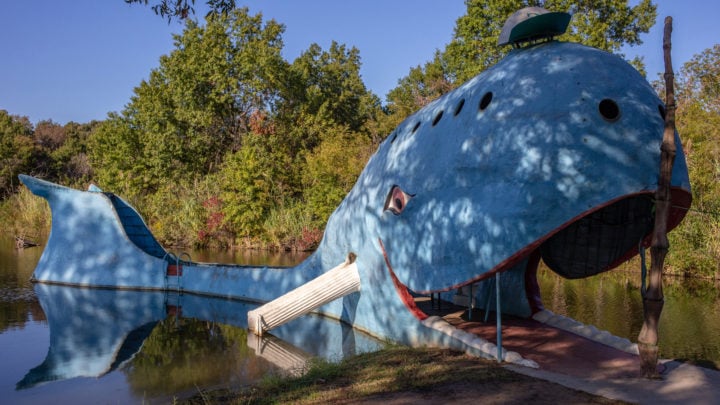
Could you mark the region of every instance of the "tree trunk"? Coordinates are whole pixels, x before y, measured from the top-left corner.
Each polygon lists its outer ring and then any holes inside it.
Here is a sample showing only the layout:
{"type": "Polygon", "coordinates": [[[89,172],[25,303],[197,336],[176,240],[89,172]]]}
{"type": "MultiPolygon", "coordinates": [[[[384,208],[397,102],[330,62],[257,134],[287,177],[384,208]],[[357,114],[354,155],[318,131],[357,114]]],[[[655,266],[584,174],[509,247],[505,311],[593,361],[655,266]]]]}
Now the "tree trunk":
{"type": "Polygon", "coordinates": [[[672,17],[666,17],[665,21],[663,45],[665,69],[666,107],[665,124],[661,149],[660,175],[655,196],[656,209],[651,248],[651,267],[649,273],[648,287],[643,297],[644,315],[644,322],[638,338],[639,345],[642,375],[647,378],[660,378],[657,370],[658,348],[658,325],[664,302],[662,287],[662,273],[664,262],[669,246],[667,235],[667,219],[671,203],[670,182],[676,150],[675,139],[675,120],[674,75],[670,56],[671,46],[672,17]]]}

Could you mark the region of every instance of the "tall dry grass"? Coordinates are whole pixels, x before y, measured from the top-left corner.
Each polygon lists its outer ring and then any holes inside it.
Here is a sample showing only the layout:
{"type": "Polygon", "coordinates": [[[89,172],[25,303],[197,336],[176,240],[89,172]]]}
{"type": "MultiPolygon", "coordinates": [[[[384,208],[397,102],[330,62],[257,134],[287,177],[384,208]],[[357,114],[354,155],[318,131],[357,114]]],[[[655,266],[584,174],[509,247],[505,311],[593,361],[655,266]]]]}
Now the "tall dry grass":
{"type": "Polygon", "coordinates": [[[33,239],[45,239],[49,233],[51,225],[51,215],[49,207],[47,203],[43,198],[33,195],[25,186],[19,188],[19,191],[0,203],[0,228],[6,235],[15,236],[21,236],[33,239]]]}

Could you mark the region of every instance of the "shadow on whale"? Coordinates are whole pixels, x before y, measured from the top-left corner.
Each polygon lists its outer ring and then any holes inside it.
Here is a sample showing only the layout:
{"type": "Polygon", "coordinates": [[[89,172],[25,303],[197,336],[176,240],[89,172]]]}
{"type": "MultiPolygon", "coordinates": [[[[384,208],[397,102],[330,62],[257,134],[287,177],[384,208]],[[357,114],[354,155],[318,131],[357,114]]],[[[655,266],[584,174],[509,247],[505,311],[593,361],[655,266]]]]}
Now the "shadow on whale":
{"type": "MultiPolygon", "coordinates": [[[[308,311],[317,311],[378,337],[412,345],[438,345],[462,349],[486,357],[494,350],[427,315],[414,304],[415,296],[438,293],[455,294],[452,300],[488,310],[489,295],[498,296],[502,314],[530,317],[544,310],[535,275],[540,259],[563,278],[584,278],[610,270],[648,246],[654,223],[654,195],[658,182],[665,107],[647,81],[622,58],[585,45],[533,38],[530,44],[520,43],[499,63],[405,119],[378,147],[347,196],[330,217],[318,249],[300,265],[290,268],[235,266],[178,260],[157,242],[135,210],[113,193],[75,190],[23,175],[20,180],[34,193],[47,199],[52,211],[52,232],[33,276],[37,282],[124,289],[173,290],[271,304],[250,312],[248,326],[259,334],[270,327],[271,312],[281,322],[308,311]],[[290,291],[291,300],[275,300],[290,291]]],[[[668,218],[668,230],[676,227],[691,204],[690,182],[678,134],[674,135],[678,148],[671,179],[672,206],[668,218]]]]}

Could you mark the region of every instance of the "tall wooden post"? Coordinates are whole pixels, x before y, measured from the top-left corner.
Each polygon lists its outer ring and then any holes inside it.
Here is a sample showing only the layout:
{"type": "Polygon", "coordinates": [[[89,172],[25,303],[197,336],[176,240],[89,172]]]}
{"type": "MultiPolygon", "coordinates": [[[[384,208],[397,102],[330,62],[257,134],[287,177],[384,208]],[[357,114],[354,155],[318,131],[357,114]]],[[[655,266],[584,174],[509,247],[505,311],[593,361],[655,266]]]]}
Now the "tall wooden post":
{"type": "Polygon", "coordinates": [[[665,17],[663,45],[665,69],[666,105],[665,123],[661,151],[660,174],[658,185],[655,195],[655,222],[651,247],[651,267],[649,273],[648,287],[643,297],[644,317],[644,322],[638,338],[639,345],[642,375],[647,378],[660,378],[657,370],[658,348],[658,325],[664,302],[662,287],[662,273],[665,259],[669,246],[667,235],[667,219],[671,203],[670,182],[674,160],[676,153],[675,136],[675,120],[674,75],[670,56],[671,46],[672,17],[665,17]]]}

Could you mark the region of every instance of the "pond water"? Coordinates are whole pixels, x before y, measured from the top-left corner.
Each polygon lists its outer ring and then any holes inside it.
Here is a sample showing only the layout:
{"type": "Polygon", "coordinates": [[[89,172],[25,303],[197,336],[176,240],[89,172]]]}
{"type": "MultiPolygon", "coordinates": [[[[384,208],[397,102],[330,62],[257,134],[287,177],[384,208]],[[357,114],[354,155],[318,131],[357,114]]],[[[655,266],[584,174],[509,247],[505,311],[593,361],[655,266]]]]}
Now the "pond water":
{"type": "MultiPolygon", "coordinates": [[[[538,275],[544,305],[547,309],[608,331],[617,336],[624,337],[636,343],[643,321],[643,307],[640,290],[641,286],[640,268],[624,267],[584,280],[567,280],[555,275],[552,271],[541,268],[538,275]]],[[[663,278],[663,289],[665,301],[659,324],[659,354],[661,358],[684,360],[691,360],[707,367],[720,368],[720,281],[669,277],[663,278]]]]}
{"type": "MultiPolygon", "coordinates": [[[[249,384],[271,373],[297,373],[307,359],[314,356],[337,360],[349,355],[379,349],[381,343],[343,324],[316,316],[306,316],[273,330],[270,336],[260,339],[246,332],[246,314],[255,304],[171,293],[86,289],[29,283],[29,280],[43,248],[15,250],[13,241],[0,239],[0,395],[3,403],[32,404],[56,402],[89,403],[164,403],[194,394],[201,388],[239,386],[249,384]]],[[[539,279],[546,308],[635,341],[642,323],[642,303],[640,297],[638,271],[616,271],[586,280],[564,280],[548,270],[540,270],[539,279]]],[[[666,302],[660,325],[661,357],[693,360],[708,365],[720,365],[720,285],[710,281],[665,279],[666,302]]],[[[192,260],[230,263],[291,265],[302,260],[303,256],[249,253],[191,252],[192,260]]]]}
{"type": "MultiPolygon", "coordinates": [[[[52,403],[59,401],[77,404],[116,403],[172,403],[173,399],[193,395],[201,388],[221,387],[235,388],[253,383],[270,374],[291,374],[300,372],[309,358],[320,357],[335,361],[347,356],[379,349],[382,343],[341,323],[313,315],[306,316],[275,329],[261,339],[246,331],[246,313],[257,305],[244,302],[174,293],[79,288],[30,283],[29,279],[42,252],[41,248],[15,250],[13,241],[0,241],[0,393],[1,403],[24,404],[52,403]]],[[[217,253],[211,261],[270,263],[277,265],[289,265],[301,260],[302,256],[233,255],[217,253]]],[[[208,261],[211,257],[202,252],[193,252],[193,260],[208,261]]]]}

